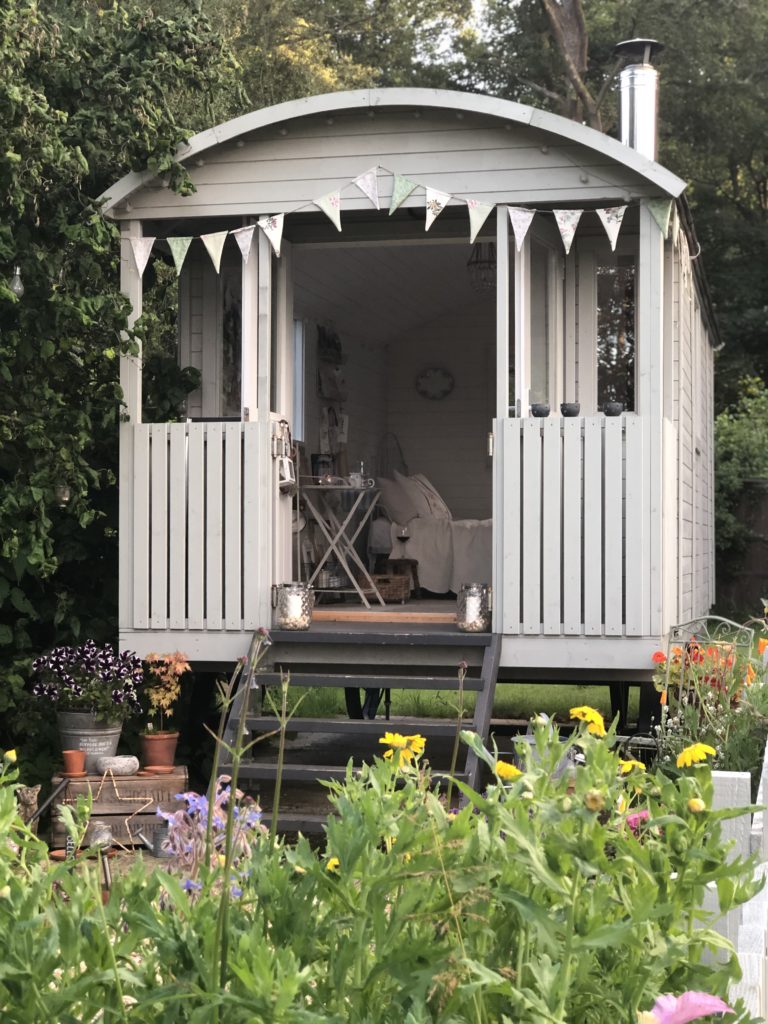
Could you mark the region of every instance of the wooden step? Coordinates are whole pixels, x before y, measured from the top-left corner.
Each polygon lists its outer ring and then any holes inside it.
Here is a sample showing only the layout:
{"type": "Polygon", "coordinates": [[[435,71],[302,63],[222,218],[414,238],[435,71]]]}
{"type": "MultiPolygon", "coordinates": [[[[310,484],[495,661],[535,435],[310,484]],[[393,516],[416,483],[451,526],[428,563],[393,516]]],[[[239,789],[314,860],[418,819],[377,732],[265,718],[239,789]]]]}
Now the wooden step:
{"type": "MultiPolygon", "coordinates": [[[[458,676],[413,676],[385,675],[307,673],[288,670],[290,686],[301,687],[333,687],[367,689],[409,689],[458,691],[458,676]]],[[[273,686],[282,683],[282,673],[265,671],[256,673],[254,679],[258,685],[273,686]]],[[[483,679],[466,677],[463,684],[466,691],[480,691],[483,687],[483,679]]]]}
{"type": "Polygon", "coordinates": [[[380,623],[385,622],[399,626],[405,623],[428,624],[447,624],[455,626],[456,620],[456,610],[442,612],[434,611],[403,610],[391,611],[387,609],[372,607],[371,609],[359,608],[321,606],[313,608],[312,621],[317,622],[380,623]]]}
{"type": "Polygon", "coordinates": [[[429,628],[421,627],[403,628],[397,623],[365,623],[355,630],[350,623],[322,623],[319,627],[296,631],[276,629],[270,630],[270,637],[273,643],[288,643],[292,645],[327,644],[361,645],[368,644],[388,646],[447,646],[486,647],[490,645],[492,635],[488,633],[465,633],[449,625],[436,623],[429,628]]]}
{"type": "MultiPolygon", "coordinates": [[[[330,809],[328,815],[317,815],[306,813],[278,813],[277,832],[282,833],[288,833],[317,834],[323,831],[330,814],[330,809]]],[[[271,825],[272,817],[270,812],[263,812],[261,821],[268,829],[271,825]]]]}
{"type": "MultiPolygon", "coordinates": [[[[342,781],[346,779],[347,770],[345,766],[283,764],[282,779],[288,782],[300,782],[309,784],[322,780],[333,780],[342,781]]],[[[246,779],[274,781],[277,777],[277,768],[275,764],[256,762],[244,762],[240,765],[239,778],[246,779]]],[[[432,770],[432,777],[438,781],[448,781],[448,771],[432,770]]],[[[467,778],[466,772],[456,772],[452,778],[466,782],[467,778]]],[[[359,765],[354,769],[359,771],[359,765]]]]}
{"type": "MultiPolygon", "coordinates": [[[[386,732],[397,732],[410,735],[417,733],[427,736],[450,736],[456,734],[457,720],[394,717],[387,721],[381,718],[372,720],[343,718],[339,716],[324,718],[303,718],[298,716],[291,719],[287,726],[287,732],[293,733],[310,732],[381,737],[386,732]]],[[[278,728],[277,718],[270,716],[248,716],[246,720],[247,728],[259,732],[270,732],[278,728]]],[[[465,717],[462,728],[471,728],[471,718],[465,717]]]]}

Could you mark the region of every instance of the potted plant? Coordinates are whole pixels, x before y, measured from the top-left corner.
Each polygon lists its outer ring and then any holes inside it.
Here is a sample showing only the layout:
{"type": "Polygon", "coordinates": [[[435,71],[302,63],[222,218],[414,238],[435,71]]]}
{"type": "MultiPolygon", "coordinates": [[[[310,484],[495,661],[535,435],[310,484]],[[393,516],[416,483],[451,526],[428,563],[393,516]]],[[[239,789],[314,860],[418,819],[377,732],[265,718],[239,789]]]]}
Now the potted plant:
{"type": "Polygon", "coordinates": [[[63,750],[84,750],[86,754],[85,772],[96,772],[96,759],[102,756],[114,756],[124,720],[142,710],[137,693],[143,674],[140,657],[130,652],[117,653],[110,645],[100,647],[90,638],[78,647],[58,647],[36,659],[32,666],[34,677],[32,693],[55,708],[63,750]]]}
{"type": "Polygon", "coordinates": [[[148,705],[148,714],[151,719],[157,718],[159,726],[156,730],[153,720],[149,722],[145,731],[141,736],[142,750],[142,763],[146,766],[173,766],[179,731],[165,729],[168,721],[172,716],[181,692],[182,677],[191,670],[186,655],[177,651],[169,654],[148,654],[144,660],[146,669],[143,691],[148,705]]]}

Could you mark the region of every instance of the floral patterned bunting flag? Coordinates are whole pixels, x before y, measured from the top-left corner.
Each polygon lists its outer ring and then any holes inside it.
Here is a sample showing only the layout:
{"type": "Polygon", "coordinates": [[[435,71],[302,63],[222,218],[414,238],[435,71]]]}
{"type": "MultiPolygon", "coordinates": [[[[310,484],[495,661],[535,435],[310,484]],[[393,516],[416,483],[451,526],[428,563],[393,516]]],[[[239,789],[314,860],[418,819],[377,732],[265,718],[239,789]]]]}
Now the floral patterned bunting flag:
{"type": "Polygon", "coordinates": [[[552,210],[562,238],[566,254],[569,253],[578,223],[582,214],[583,210],[574,210],[567,209],[563,210],[552,210]]]}
{"type": "Polygon", "coordinates": [[[449,194],[443,192],[426,186],[426,210],[425,231],[429,230],[432,224],[452,198],[449,194]]]}
{"type": "Polygon", "coordinates": [[[241,252],[243,262],[247,263],[249,258],[255,229],[255,225],[249,225],[241,228],[235,229],[231,232],[241,252]]]}
{"type": "Polygon", "coordinates": [[[417,187],[417,183],[413,182],[408,179],[397,174],[394,174],[393,190],[389,210],[389,215],[395,212],[417,187]]]}
{"type": "Polygon", "coordinates": [[[377,210],[380,209],[378,190],[378,181],[377,176],[378,166],[374,167],[365,172],[354,179],[354,183],[360,190],[374,205],[377,210]]]}
{"type": "Polygon", "coordinates": [[[668,237],[670,221],[673,204],[671,200],[657,199],[650,199],[646,201],[649,210],[656,221],[661,231],[664,238],[668,237]]]}
{"type": "Polygon", "coordinates": [[[612,251],[615,251],[618,236],[622,222],[627,206],[623,206],[600,209],[596,211],[604,227],[610,243],[612,251]]]}
{"type": "Polygon", "coordinates": [[[137,269],[140,277],[142,277],[150,256],[156,237],[144,236],[137,238],[131,237],[131,244],[137,269]]]}
{"type": "Polygon", "coordinates": [[[535,214],[535,210],[530,210],[526,208],[514,207],[508,207],[509,218],[512,225],[516,243],[516,248],[518,252],[521,250],[526,235],[535,214]]]}
{"type": "Polygon", "coordinates": [[[284,214],[280,214],[259,218],[258,225],[265,234],[271,245],[276,256],[280,256],[282,232],[283,232],[284,214]]]}
{"type": "Polygon", "coordinates": [[[192,236],[167,237],[167,242],[173,258],[176,270],[177,277],[180,275],[184,261],[192,240],[192,236]]]}
{"type": "Polygon", "coordinates": [[[469,214],[470,226],[470,243],[474,243],[477,235],[488,217],[494,208],[493,204],[482,203],[474,199],[467,199],[467,205],[469,214]]]}
{"type": "Polygon", "coordinates": [[[228,233],[227,231],[218,232],[201,235],[200,237],[210,256],[217,274],[219,273],[223,249],[228,233]]]}
{"type": "Polygon", "coordinates": [[[341,198],[340,189],[328,194],[313,201],[314,205],[318,206],[329,218],[340,233],[342,229],[341,227],[340,212],[341,198]]]}

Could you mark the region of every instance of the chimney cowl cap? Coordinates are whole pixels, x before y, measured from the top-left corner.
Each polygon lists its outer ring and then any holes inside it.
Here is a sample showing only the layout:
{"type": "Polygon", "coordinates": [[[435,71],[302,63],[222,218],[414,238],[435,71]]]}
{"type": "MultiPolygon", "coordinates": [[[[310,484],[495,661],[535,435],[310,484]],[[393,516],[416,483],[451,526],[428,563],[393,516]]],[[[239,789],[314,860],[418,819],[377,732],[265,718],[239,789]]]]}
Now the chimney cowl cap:
{"type": "Polygon", "coordinates": [[[616,44],[613,51],[615,56],[628,58],[631,62],[648,64],[652,63],[652,59],[664,49],[664,44],[652,39],[641,38],[629,39],[616,44]]]}

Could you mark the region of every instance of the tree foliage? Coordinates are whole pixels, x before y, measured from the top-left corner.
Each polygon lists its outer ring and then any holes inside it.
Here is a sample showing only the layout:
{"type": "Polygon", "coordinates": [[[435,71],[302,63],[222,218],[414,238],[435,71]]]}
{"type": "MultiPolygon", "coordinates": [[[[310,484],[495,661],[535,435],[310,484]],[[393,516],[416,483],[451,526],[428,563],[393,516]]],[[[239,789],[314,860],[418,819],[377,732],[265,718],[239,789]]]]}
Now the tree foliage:
{"type": "Polygon", "coordinates": [[[117,428],[120,412],[118,361],[128,309],[118,287],[116,231],[100,214],[93,198],[125,171],[149,166],[167,175],[172,187],[184,189],[187,176],[173,158],[177,145],[205,120],[205,101],[215,90],[226,90],[225,79],[233,64],[203,17],[182,7],[172,16],[157,17],[142,3],[101,4],[21,0],[0,7],[0,100],[4,137],[0,153],[0,608],[0,743],[11,745],[35,734],[34,711],[22,702],[30,658],[55,643],[68,643],[88,635],[100,640],[116,639],[116,492],[117,428]],[[183,93],[197,98],[199,123],[181,123],[169,107],[168,98],[183,93]],[[26,291],[20,301],[8,288],[8,279],[18,263],[26,291]],[[73,495],[67,508],[57,507],[56,486],[66,482],[73,495]]]}
{"type": "Polygon", "coordinates": [[[489,0],[481,31],[464,38],[465,69],[459,80],[464,88],[480,87],[494,94],[540,106],[616,132],[617,112],[615,43],[635,37],[652,37],[666,44],[660,59],[660,161],[689,182],[687,194],[695,213],[698,234],[725,346],[719,360],[718,406],[722,409],[737,399],[737,380],[746,373],[768,378],[768,277],[762,272],[768,258],[768,74],[764,63],[768,40],[768,6],[740,0],[686,0],[672,5],[665,0],[570,0],[554,4],[551,0],[489,0]],[[553,17],[566,21],[561,40],[553,29],[553,17]],[[588,38],[588,60],[580,63],[586,44],[588,38]],[[578,70],[583,92],[576,84],[574,70],[578,70]],[[583,16],[583,33],[576,30],[583,16]]]}
{"type": "Polygon", "coordinates": [[[750,480],[768,477],[768,389],[760,378],[745,378],[738,383],[742,395],[735,403],[717,416],[715,427],[715,451],[716,455],[715,480],[716,543],[719,575],[732,576],[751,534],[739,515],[739,508],[750,480]]]}

